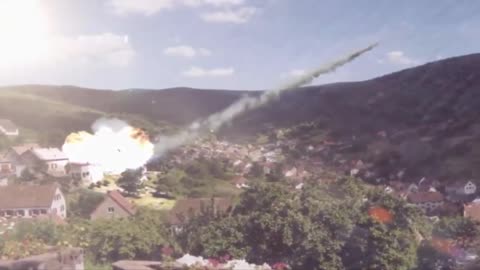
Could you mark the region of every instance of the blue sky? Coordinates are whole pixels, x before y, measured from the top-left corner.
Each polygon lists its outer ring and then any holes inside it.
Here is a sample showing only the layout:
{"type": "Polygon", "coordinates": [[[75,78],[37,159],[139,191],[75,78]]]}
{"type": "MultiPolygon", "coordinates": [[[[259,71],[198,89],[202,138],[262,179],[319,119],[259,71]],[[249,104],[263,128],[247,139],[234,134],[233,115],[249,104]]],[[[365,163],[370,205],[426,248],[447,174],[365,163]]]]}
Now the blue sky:
{"type": "Polygon", "coordinates": [[[7,59],[0,67],[0,84],[64,84],[106,89],[187,87],[230,89],[267,89],[340,56],[380,40],[380,47],[334,73],[318,79],[315,84],[343,81],[362,80],[443,58],[477,52],[480,47],[480,1],[461,0],[401,1],[379,0],[84,0],[21,0],[3,0],[0,5],[0,23],[5,26],[0,28],[0,58],[7,59]]]}

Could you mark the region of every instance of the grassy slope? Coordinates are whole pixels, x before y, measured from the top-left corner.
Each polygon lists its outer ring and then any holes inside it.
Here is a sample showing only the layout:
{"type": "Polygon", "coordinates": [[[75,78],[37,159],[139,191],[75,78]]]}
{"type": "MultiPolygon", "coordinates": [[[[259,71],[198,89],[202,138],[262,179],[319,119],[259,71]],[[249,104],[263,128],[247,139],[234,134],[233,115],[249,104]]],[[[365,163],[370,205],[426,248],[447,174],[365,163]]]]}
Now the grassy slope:
{"type": "Polygon", "coordinates": [[[11,90],[0,90],[0,118],[7,118],[17,123],[28,137],[37,139],[44,143],[56,145],[61,144],[66,135],[72,132],[82,130],[89,130],[92,123],[97,119],[104,117],[118,117],[129,122],[133,125],[141,127],[154,134],[165,128],[165,125],[157,125],[137,115],[116,113],[118,114],[109,113],[99,110],[67,103],[57,100],[44,97],[38,95],[11,90]]]}

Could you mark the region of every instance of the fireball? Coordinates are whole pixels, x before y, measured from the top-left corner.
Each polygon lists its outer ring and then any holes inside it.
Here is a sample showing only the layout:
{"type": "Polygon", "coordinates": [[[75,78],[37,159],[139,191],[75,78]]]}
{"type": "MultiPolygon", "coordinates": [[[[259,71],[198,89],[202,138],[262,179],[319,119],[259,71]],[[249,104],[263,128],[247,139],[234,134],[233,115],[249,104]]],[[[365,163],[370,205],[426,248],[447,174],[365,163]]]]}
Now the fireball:
{"type": "Polygon", "coordinates": [[[106,173],[118,174],[128,169],[136,169],[145,165],[154,153],[154,146],[150,141],[147,134],[143,130],[133,127],[122,121],[114,119],[110,120],[100,119],[93,126],[93,134],[85,131],[70,134],[65,140],[62,150],[69,158],[71,162],[86,163],[95,164],[101,166],[106,173]]]}

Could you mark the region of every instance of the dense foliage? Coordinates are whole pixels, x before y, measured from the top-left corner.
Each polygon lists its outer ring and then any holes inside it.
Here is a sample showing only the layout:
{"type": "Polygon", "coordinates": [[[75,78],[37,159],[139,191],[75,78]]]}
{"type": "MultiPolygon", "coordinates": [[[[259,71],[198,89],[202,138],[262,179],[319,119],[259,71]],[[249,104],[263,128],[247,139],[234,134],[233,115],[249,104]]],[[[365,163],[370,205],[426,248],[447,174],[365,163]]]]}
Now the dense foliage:
{"type": "Polygon", "coordinates": [[[133,196],[138,195],[138,192],[142,185],[141,179],[143,175],[142,169],[137,169],[135,170],[127,170],[121,173],[121,175],[117,182],[117,185],[122,188],[128,193],[133,196]]]}
{"type": "Polygon", "coordinates": [[[415,237],[416,225],[413,221],[422,218],[419,211],[405,205],[402,201],[383,194],[368,190],[360,183],[351,179],[345,179],[334,185],[321,185],[309,183],[300,192],[293,192],[280,182],[269,182],[256,185],[242,194],[240,202],[229,216],[208,216],[209,212],[191,220],[179,236],[180,242],[185,251],[209,257],[223,256],[229,254],[238,257],[243,257],[252,262],[260,264],[266,262],[272,264],[280,262],[287,263],[295,269],[410,269],[416,265],[417,259],[416,251],[419,243],[415,237]],[[384,209],[392,219],[380,218],[369,211],[373,207],[384,209]]]}
{"type": "Polygon", "coordinates": [[[88,257],[97,262],[110,262],[122,259],[161,259],[161,248],[166,245],[170,247],[169,234],[164,225],[163,213],[151,210],[142,209],[134,216],[127,219],[109,219],[94,221],[90,221],[83,219],[74,219],[65,225],[59,225],[46,221],[39,221],[35,222],[25,221],[18,223],[13,232],[0,238],[0,253],[6,258],[13,259],[44,252],[48,246],[64,247],[71,246],[84,248],[88,257]]]}
{"type": "Polygon", "coordinates": [[[155,188],[157,194],[168,194],[172,196],[204,197],[217,196],[230,196],[236,193],[235,187],[228,182],[233,176],[229,168],[227,160],[216,158],[207,158],[202,157],[170,169],[165,169],[166,173],[162,175],[157,179],[155,188]]]}

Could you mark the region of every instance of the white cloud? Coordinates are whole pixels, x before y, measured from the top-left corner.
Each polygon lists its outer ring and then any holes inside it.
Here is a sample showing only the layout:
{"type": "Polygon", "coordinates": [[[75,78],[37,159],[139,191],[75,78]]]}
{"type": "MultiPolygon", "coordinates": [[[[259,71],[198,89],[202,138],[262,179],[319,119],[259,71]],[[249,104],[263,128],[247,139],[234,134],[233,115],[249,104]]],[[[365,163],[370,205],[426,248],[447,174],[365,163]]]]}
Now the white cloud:
{"type": "Polygon", "coordinates": [[[227,68],[222,68],[206,69],[199,67],[191,67],[191,68],[184,72],[183,73],[184,76],[191,77],[198,77],[196,78],[205,77],[222,77],[231,76],[235,73],[235,69],[231,67],[227,68]]]}
{"type": "Polygon", "coordinates": [[[184,4],[188,6],[194,6],[209,5],[217,7],[222,6],[230,6],[241,5],[246,1],[242,0],[183,0],[184,4]]]}
{"type": "Polygon", "coordinates": [[[129,65],[134,58],[135,52],[130,43],[127,35],[118,35],[111,33],[102,33],[104,34],[92,35],[82,35],[74,37],[58,37],[54,40],[54,44],[52,52],[52,59],[61,62],[63,61],[76,62],[80,64],[90,64],[110,66],[121,67],[125,67],[129,65]]]}
{"type": "Polygon", "coordinates": [[[178,3],[178,0],[110,0],[109,5],[117,15],[125,15],[130,13],[139,14],[143,15],[148,16],[155,14],[164,9],[170,9],[174,7],[174,5],[178,3]]]}
{"type": "Polygon", "coordinates": [[[164,49],[163,53],[166,55],[171,56],[175,56],[188,58],[192,58],[199,55],[202,56],[209,56],[212,54],[210,50],[204,48],[200,48],[196,49],[191,46],[187,45],[181,45],[177,46],[169,47],[165,49],[164,49]]]}
{"type": "Polygon", "coordinates": [[[109,0],[108,6],[113,9],[114,13],[119,15],[134,14],[139,14],[147,16],[153,15],[163,10],[167,9],[171,9],[178,6],[198,7],[201,6],[224,7],[233,6],[238,6],[243,4],[245,0],[109,0]]]}
{"type": "Polygon", "coordinates": [[[208,22],[219,23],[231,23],[240,24],[248,22],[257,12],[257,8],[253,7],[242,7],[235,10],[213,11],[215,12],[204,13],[201,17],[204,21],[208,22]]]}
{"type": "Polygon", "coordinates": [[[196,54],[196,50],[190,46],[182,45],[178,46],[165,48],[163,52],[165,55],[172,56],[180,56],[190,58],[195,56],[196,54]]]}
{"type": "Polygon", "coordinates": [[[409,57],[405,55],[406,54],[402,51],[391,51],[386,54],[386,60],[390,62],[391,63],[399,65],[416,65],[420,63],[421,62],[417,60],[409,57]]]}

